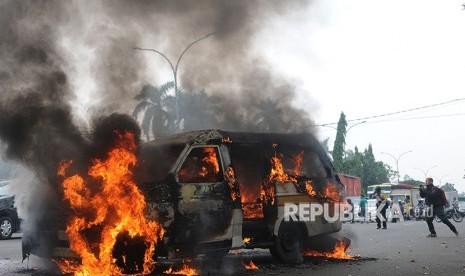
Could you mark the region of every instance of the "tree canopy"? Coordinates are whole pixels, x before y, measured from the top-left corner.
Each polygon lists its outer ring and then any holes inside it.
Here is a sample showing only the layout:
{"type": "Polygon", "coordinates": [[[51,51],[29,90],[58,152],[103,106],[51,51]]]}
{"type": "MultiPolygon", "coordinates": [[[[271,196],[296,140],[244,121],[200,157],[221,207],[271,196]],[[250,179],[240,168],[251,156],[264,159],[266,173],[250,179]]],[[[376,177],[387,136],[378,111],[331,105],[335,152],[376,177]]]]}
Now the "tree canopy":
{"type": "Polygon", "coordinates": [[[336,170],[342,172],[344,169],[344,161],[345,145],[345,141],[347,122],[345,118],[345,113],[341,112],[337,127],[337,131],[336,138],[334,144],[332,156],[333,158],[333,163],[336,170]]]}
{"type": "Polygon", "coordinates": [[[448,182],[446,183],[439,188],[443,189],[445,191],[457,191],[454,184],[448,182]]]}
{"type": "Polygon", "coordinates": [[[352,150],[345,150],[345,140],[347,123],[345,115],[342,111],[341,113],[337,130],[336,138],[332,154],[334,167],[339,172],[359,177],[361,178],[362,186],[362,193],[366,194],[367,186],[389,182],[389,179],[393,172],[389,166],[380,161],[376,161],[373,152],[373,148],[371,144],[362,152],[360,152],[357,146],[352,150]]]}

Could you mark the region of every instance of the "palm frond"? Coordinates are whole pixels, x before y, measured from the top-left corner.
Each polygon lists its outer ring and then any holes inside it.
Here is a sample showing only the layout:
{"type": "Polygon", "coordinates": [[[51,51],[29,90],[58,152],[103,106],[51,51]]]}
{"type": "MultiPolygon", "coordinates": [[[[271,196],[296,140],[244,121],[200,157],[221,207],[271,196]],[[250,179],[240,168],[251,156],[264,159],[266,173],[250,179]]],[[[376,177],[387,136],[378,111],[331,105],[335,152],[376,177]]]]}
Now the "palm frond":
{"type": "Polygon", "coordinates": [[[132,113],[132,117],[136,119],[137,120],[139,113],[143,112],[145,110],[153,104],[147,101],[144,101],[137,104],[132,113]]]}
{"type": "Polygon", "coordinates": [[[154,118],[154,117],[156,110],[156,106],[150,106],[145,112],[142,122],[141,127],[144,135],[145,134],[147,138],[147,140],[149,140],[150,133],[150,129],[151,123],[154,118]]]}
{"type": "Polygon", "coordinates": [[[166,95],[166,94],[170,89],[174,88],[174,83],[175,82],[171,81],[166,83],[162,85],[161,85],[159,90],[165,95],[166,95]]]}

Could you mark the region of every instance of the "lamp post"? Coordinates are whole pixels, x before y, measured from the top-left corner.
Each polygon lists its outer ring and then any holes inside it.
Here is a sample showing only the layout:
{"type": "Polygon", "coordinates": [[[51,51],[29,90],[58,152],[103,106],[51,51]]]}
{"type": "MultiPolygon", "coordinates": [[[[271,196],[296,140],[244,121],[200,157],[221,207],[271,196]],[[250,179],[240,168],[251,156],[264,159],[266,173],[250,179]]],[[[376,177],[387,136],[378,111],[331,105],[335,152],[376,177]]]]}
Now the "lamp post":
{"type": "Polygon", "coordinates": [[[179,65],[181,60],[184,55],[188,50],[190,48],[195,44],[213,35],[214,35],[214,33],[210,33],[190,43],[181,53],[177,60],[176,65],[173,65],[173,63],[166,55],[159,51],[154,49],[148,49],[136,47],[133,49],[138,50],[149,51],[154,52],[162,56],[169,64],[171,68],[173,74],[174,80],[175,95],[176,113],[176,119],[177,125],[179,122],[179,110],[178,95],[177,74],[179,65]]]}
{"type": "MultiPolygon", "coordinates": [[[[350,126],[346,131],[346,136],[347,134],[351,128],[353,128],[355,126],[366,123],[368,121],[363,121],[356,123],[350,126]]],[[[318,126],[324,127],[328,127],[336,130],[337,132],[337,128],[329,125],[327,124],[322,124],[324,125],[320,125],[318,126]]]]}
{"type": "Polygon", "coordinates": [[[429,171],[431,171],[429,170],[438,166],[436,165],[430,167],[425,171],[420,168],[413,168],[421,171],[425,174],[424,175],[425,180],[427,176],[429,171]]]}
{"type": "MultiPolygon", "coordinates": [[[[352,125],[346,130],[346,135],[349,131],[349,130],[355,126],[368,122],[366,121],[367,120],[356,123],[352,125]]],[[[327,124],[322,124],[324,125],[319,125],[319,126],[332,128],[333,129],[337,130],[337,128],[329,125],[327,124]]]]}
{"type": "Polygon", "coordinates": [[[439,180],[439,183],[441,187],[442,185],[442,180],[447,176],[449,175],[447,174],[443,175],[439,180]]]}
{"type": "Polygon", "coordinates": [[[388,155],[390,156],[395,160],[396,164],[397,177],[398,181],[397,183],[401,182],[400,181],[399,164],[399,159],[404,155],[413,151],[411,150],[404,152],[397,157],[396,157],[393,155],[389,153],[382,152],[380,153],[388,155]]]}

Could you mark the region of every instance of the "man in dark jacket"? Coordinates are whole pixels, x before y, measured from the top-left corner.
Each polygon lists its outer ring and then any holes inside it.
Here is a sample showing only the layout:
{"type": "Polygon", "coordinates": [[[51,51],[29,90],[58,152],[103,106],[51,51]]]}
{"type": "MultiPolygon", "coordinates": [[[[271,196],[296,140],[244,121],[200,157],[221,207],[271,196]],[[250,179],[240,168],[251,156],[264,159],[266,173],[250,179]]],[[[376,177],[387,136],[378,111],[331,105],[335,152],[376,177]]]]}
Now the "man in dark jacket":
{"type": "Polygon", "coordinates": [[[429,177],[425,180],[426,184],[426,187],[420,186],[420,197],[425,198],[425,203],[434,211],[428,213],[426,220],[430,233],[427,237],[435,237],[437,236],[433,225],[433,221],[435,216],[436,216],[453,231],[456,236],[459,236],[459,234],[455,227],[446,217],[444,211],[444,206],[447,201],[444,192],[439,188],[433,185],[433,179],[429,177]]]}
{"type": "Polygon", "coordinates": [[[386,199],[386,195],[381,194],[381,187],[377,186],[379,187],[376,187],[375,191],[372,197],[377,200],[376,201],[377,213],[376,219],[377,225],[377,229],[381,229],[381,222],[383,226],[383,229],[387,229],[387,223],[386,212],[389,206],[389,204],[387,200],[386,199]]]}

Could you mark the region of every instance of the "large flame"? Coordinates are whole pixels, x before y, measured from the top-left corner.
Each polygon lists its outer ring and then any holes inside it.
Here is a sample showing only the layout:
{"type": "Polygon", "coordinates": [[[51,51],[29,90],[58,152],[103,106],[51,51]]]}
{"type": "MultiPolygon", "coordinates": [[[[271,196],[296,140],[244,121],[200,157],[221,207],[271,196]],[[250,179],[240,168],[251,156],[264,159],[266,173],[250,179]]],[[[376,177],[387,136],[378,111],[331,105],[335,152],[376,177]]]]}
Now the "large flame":
{"type": "Polygon", "coordinates": [[[348,254],[346,252],[349,248],[347,243],[343,241],[338,241],[340,242],[337,242],[333,250],[328,252],[321,252],[310,250],[304,251],[303,254],[305,256],[318,257],[322,257],[326,258],[335,259],[350,260],[355,259],[355,257],[348,254]]]}
{"type": "MultiPolygon", "coordinates": [[[[146,249],[144,253],[142,273],[147,274],[153,270],[155,263],[152,258],[157,241],[162,238],[164,231],[160,224],[154,221],[145,220],[144,213],[146,206],[145,198],[133,180],[133,169],[137,161],[135,153],[136,147],[133,133],[125,132],[123,133],[116,133],[118,137],[115,148],[111,149],[106,158],[102,160],[96,159],[88,171],[88,176],[84,177],[76,174],[68,177],[64,174],[73,161],[63,161],[58,171],[59,176],[66,177],[63,182],[64,195],[75,215],[71,217],[66,229],[70,242],[70,248],[81,257],[82,263],[72,269],[75,275],[89,275],[93,276],[122,275],[124,270],[116,264],[116,260],[112,253],[119,234],[126,234],[131,238],[143,239],[146,249]],[[92,233],[90,237],[87,233],[92,233]]],[[[126,261],[124,254],[122,262],[126,261]]]]}

